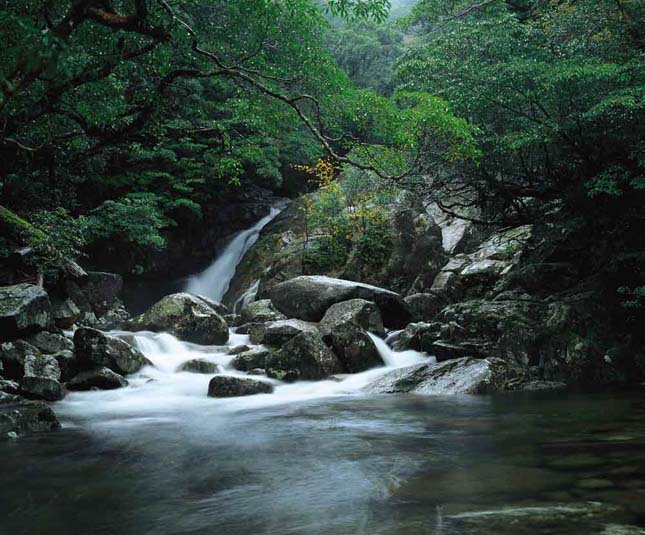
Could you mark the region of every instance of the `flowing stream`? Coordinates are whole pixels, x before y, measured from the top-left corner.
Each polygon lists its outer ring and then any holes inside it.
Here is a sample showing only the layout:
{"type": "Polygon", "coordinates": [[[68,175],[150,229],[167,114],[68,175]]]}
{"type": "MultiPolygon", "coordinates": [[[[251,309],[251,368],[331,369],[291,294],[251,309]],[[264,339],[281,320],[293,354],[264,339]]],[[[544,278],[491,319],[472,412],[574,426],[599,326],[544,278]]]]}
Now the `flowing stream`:
{"type": "MultiPolygon", "coordinates": [[[[368,394],[362,387],[392,369],[426,361],[430,357],[414,351],[394,352],[380,338],[372,336],[386,366],[323,381],[286,384],[260,376],[275,385],[274,393],[227,399],[210,399],[206,394],[212,376],[178,371],[182,363],[199,357],[217,364],[221,375],[246,375],[231,368],[231,347],[250,344],[247,336],[232,332],[226,346],[201,346],[183,342],[166,333],[111,332],[137,346],[154,364],[129,377],[130,386],[116,391],[72,392],[54,407],[65,427],[58,433],[29,436],[0,445],[0,535],[71,535],[88,533],[106,535],[409,534],[636,534],[645,526],[645,402],[642,393],[614,395],[526,394],[495,396],[391,396],[368,394]]],[[[239,262],[266,223],[276,215],[274,211],[252,228],[238,235],[209,269],[191,280],[190,289],[218,298],[225,292],[239,262]]]]}

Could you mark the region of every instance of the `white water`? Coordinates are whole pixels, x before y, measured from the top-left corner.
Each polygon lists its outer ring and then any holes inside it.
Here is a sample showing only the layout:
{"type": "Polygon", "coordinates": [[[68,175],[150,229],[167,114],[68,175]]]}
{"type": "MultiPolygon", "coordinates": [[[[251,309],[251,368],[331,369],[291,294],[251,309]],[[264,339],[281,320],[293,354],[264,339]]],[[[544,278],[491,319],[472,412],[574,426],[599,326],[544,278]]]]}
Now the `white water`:
{"type": "Polygon", "coordinates": [[[251,302],[256,298],[259,288],[260,280],[258,279],[242,294],[234,304],[233,309],[233,313],[239,313],[247,304],[251,302]]]}
{"type": "Polygon", "coordinates": [[[270,213],[259,221],[252,227],[239,233],[226,247],[222,253],[217,258],[205,271],[190,278],[184,291],[197,295],[203,295],[219,302],[224,296],[235,273],[236,267],[250,248],[257,240],[262,229],[281,212],[278,208],[271,208],[270,213]]]}

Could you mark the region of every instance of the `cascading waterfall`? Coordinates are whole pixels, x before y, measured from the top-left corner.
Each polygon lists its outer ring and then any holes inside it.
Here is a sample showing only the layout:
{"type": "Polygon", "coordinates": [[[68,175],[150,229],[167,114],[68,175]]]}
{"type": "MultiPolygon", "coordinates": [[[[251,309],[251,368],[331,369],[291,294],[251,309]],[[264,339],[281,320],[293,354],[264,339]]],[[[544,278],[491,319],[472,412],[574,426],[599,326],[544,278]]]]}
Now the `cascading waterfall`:
{"type": "Polygon", "coordinates": [[[262,229],[281,212],[279,208],[271,208],[270,213],[250,228],[241,232],[231,240],[224,250],[206,270],[199,274],[192,276],[187,283],[185,290],[190,293],[197,295],[203,295],[219,302],[224,297],[235,274],[236,268],[246,253],[256,242],[262,229]]]}

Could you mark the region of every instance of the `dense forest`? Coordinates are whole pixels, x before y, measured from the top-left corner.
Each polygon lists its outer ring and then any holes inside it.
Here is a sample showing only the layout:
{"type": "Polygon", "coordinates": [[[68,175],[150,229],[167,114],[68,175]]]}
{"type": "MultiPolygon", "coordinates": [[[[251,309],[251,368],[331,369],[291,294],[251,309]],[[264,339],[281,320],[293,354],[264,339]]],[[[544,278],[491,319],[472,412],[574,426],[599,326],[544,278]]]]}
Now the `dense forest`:
{"type": "Polygon", "coordinates": [[[547,533],[645,534],[645,45],[645,3],[641,0],[0,0],[0,480],[0,533],[60,535],[77,533],[199,535],[397,533],[536,535],[547,533]]]}

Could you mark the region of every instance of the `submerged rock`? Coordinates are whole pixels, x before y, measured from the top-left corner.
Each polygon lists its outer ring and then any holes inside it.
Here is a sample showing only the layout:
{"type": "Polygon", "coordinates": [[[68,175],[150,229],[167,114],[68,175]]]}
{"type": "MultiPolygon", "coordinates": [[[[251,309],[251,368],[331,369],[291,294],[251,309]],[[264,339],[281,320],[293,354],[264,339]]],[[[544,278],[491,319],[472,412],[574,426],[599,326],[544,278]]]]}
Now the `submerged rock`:
{"type": "Polygon", "coordinates": [[[220,372],[220,367],[215,363],[203,358],[198,358],[187,361],[180,365],[177,371],[181,371],[204,374],[212,374],[220,372]]]}
{"type": "Polygon", "coordinates": [[[394,370],[368,384],[365,388],[368,392],[383,393],[413,393],[435,395],[458,394],[487,394],[506,390],[509,384],[517,378],[517,371],[501,359],[476,359],[467,357],[439,363],[426,363],[394,370]]]}
{"type": "Polygon", "coordinates": [[[285,315],[275,309],[270,299],[262,299],[264,300],[254,301],[249,303],[244,306],[241,311],[241,322],[246,323],[267,322],[287,319],[285,315]]]}
{"type": "Polygon", "coordinates": [[[74,337],[75,353],[80,366],[90,368],[100,367],[104,366],[119,374],[124,375],[137,372],[145,365],[151,364],[147,358],[136,348],[117,338],[106,335],[100,331],[85,326],[76,330],[74,337]]]}
{"type": "Polygon", "coordinates": [[[303,332],[292,339],[283,346],[279,352],[272,355],[267,361],[266,368],[268,376],[288,382],[299,380],[319,380],[343,371],[343,366],[339,359],[327,346],[318,332],[303,332]]]}
{"type": "Polygon", "coordinates": [[[20,382],[20,393],[26,397],[34,399],[41,399],[49,401],[56,401],[62,399],[65,395],[65,390],[63,386],[60,382],[61,378],[60,368],[56,359],[48,355],[29,355],[25,358],[24,369],[24,375],[20,382]]]}
{"type": "Polygon", "coordinates": [[[128,386],[128,381],[120,375],[105,367],[102,367],[97,369],[81,372],[65,384],[69,390],[84,391],[94,389],[108,390],[120,388],[128,386]]]}
{"type": "Polygon", "coordinates": [[[198,344],[209,345],[222,345],[228,341],[229,332],[227,323],[208,301],[203,298],[186,293],[179,293],[166,296],[141,315],[129,321],[129,328],[133,330],[146,330],[158,332],[169,332],[182,340],[198,344]]]}
{"type": "Polygon", "coordinates": [[[294,319],[282,320],[272,322],[251,324],[250,331],[250,339],[253,344],[266,344],[271,346],[280,347],[297,335],[306,332],[314,333],[318,331],[314,324],[300,320],[294,319]]]}
{"type": "Polygon", "coordinates": [[[323,336],[330,334],[337,328],[342,325],[352,325],[361,329],[383,335],[385,332],[381,315],[377,306],[372,302],[362,299],[353,299],[334,304],[327,309],[319,325],[319,328],[323,336]]]}
{"type": "Polygon", "coordinates": [[[0,287],[0,340],[7,340],[15,338],[22,333],[46,328],[51,323],[51,304],[47,292],[41,287],[29,284],[20,284],[11,286],[0,287]]]}
{"type": "Polygon", "coordinates": [[[256,349],[241,353],[232,360],[231,365],[236,369],[240,371],[249,371],[253,369],[264,369],[268,358],[272,355],[272,351],[264,349],[256,349]]]}
{"type": "Polygon", "coordinates": [[[29,401],[19,397],[0,393],[0,441],[20,436],[28,433],[50,431],[60,429],[61,425],[53,411],[45,403],[37,401],[29,401]]]}
{"type": "Polygon", "coordinates": [[[267,393],[273,392],[274,388],[270,383],[248,378],[231,376],[217,376],[212,378],[209,383],[208,392],[208,397],[235,397],[267,393]]]}
{"type": "Polygon", "coordinates": [[[411,316],[408,308],[402,297],[398,294],[389,290],[357,282],[323,276],[300,276],[276,285],[269,290],[269,297],[277,309],[289,317],[312,321],[320,321],[326,312],[333,304],[358,298],[374,302],[379,309],[385,325],[392,328],[400,328],[409,322],[411,316]]]}

